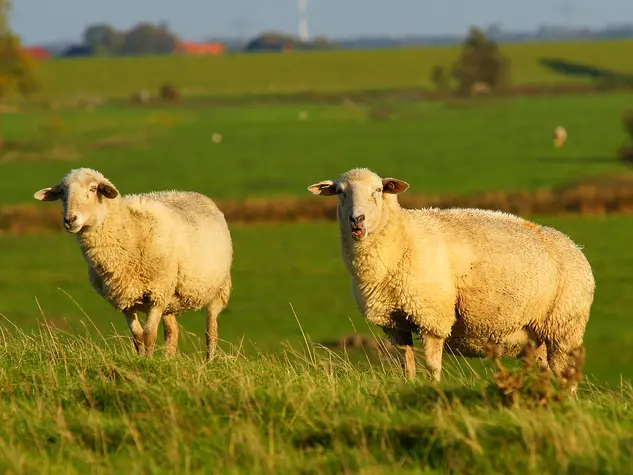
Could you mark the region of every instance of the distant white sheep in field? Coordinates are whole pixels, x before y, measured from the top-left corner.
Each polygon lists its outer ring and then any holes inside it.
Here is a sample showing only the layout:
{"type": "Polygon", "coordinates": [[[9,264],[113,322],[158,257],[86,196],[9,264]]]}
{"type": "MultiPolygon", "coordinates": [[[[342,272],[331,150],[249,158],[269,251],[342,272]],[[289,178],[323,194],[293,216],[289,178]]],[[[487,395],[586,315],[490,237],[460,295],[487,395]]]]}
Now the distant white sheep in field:
{"type": "MultiPolygon", "coordinates": [[[[532,343],[536,343],[540,366],[550,367],[559,378],[574,366],[569,352],[581,347],[593,300],[595,284],[590,265],[578,246],[561,232],[506,213],[474,209],[402,209],[396,197],[408,188],[408,183],[392,178],[383,179],[369,169],[353,169],[343,174],[340,179],[323,181],[307,187],[315,195],[338,195],[337,213],[342,257],[351,277],[353,294],[359,309],[367,320],[381,327],[393,345],[404,346],[406,375],[415,376],[412,333],[419,334],[423,342],[424,360],[433,380],[440,381],[443,351],[448,350],[467,357],[485,357],[488,342],[496,343],[504,355],[518,356],[532,343]]],[[[570,392],[575,393],[577,384],[571,381],[570,392]]]]}
{"type": "Polygon", "coordinates": [[[562,147],[566,141],[567,139],[567,133],[564,127],[560,126],[559,126],[555,128],[554,133],[554,145],[558,148],[562,147]]]}
{"type": "Polygon", "coordinates": [[[177,191],[161,191],[121,196],[113,184],[99,172],[88,168],[73,169],[56,185],[38,191],[33,196],[40,201],[63,200],[63,223],[66,230],[75,235],[88,268],[89,281],[93,288],[113,306],[125,315],[137,352],[152,355],[159,324],[163,320],[167,356],[176,354],[178,342],[177,315],[186,311],[205,307],[207,318],[206,332],[207,358],[212,359],[217,343],[217,318],[228,302],[231,290],[232,240],[223,214],[209,197],[193,192],[177,191]],[[139,322],[137,312],[144,312],[148,315],[143,329],[139,322]]]}

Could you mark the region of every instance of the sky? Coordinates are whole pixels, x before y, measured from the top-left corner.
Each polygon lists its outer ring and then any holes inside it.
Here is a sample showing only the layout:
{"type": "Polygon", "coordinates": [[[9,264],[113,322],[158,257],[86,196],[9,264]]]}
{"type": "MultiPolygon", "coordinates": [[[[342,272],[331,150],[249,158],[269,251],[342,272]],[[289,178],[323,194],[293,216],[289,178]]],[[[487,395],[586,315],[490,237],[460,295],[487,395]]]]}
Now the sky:
{"type": "MultiPolygon", "coordinates": [[[[532,30],[543,24],[561,24],[566,21],[573,26],[601,27],[633,20],[633,0],[623,0],[487,0],[308,0],[310,35],[321,35],[336,38],[364,35],[383,35],[465,33],[470,25],[485,27],[497,21],[507,30],[532,30]],[[564,4],[573,5],[570,15],[564,16],[564,4]]],[[[171,29],[187,40],[201,40],[210,36],[251,37],[265,30],[273,30],[296,34],[298,29],[297,0],[14,0],[12,26],[26,44],[65,40],[78,40],[86,25],[101,22],[109,23],[119,29],[127,29],[141,21],[167,22],[171,29]]]]}

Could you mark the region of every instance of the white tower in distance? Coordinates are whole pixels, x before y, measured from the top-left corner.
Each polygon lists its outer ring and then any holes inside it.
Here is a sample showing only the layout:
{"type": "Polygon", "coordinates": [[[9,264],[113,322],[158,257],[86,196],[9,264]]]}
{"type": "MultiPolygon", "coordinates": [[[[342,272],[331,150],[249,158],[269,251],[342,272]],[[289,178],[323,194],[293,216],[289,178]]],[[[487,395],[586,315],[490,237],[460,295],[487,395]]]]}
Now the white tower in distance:
{"type": "Polygon", "coordinates": [[[571,28],[572,24],[573,17],[575,13],[575,7],[572,0],[562,0],[561,9],[562,14],[563,18],[563,23],[566,28],[571,28]]]}
{"type": "Polygon", "coordinates": [[[299,22],[298,30],[299,34],[299,39],[303,42],[308,42],[309,40],[308,20],[307,15],[308,0],[298,0],[299,22]]]}

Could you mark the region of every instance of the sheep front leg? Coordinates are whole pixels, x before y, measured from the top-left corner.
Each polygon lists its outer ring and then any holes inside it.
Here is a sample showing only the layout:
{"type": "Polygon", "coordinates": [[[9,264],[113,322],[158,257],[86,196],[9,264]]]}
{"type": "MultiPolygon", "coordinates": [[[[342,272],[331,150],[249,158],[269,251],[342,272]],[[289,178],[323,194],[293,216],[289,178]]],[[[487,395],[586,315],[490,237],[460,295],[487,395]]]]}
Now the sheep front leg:
{"type": "Polygon", "coordinates": [[[178,343],[178,337],[179,333],[178,324],[176,318],[174,314],[167,314],[163,316],[164,337],[165,341],[165,353],[167,357],[175,355],[177,351],[178,343]]]}
{"type": "Polygon", "coordinates": [[[416,375],[415,359],[413,349],[413,340],[412,333],[408,331],[382,327],[383,331],[387,336],[391,344],[396,348],[403,349],[404,363],[403,367],[405,376],[409,379],[414,379],[416,375]]]}
{"type": "Polygon", "coordinates": [[[421,334],[423,346],[423,355],[426,368],[429,373],[431,380],[438,383],[441,379],[442,361],[443,350],[445,338],[440,338],[427,333],[421,334]]]}
{"type": "Polygon", "coordinates": [[[413,349],[413,345],[406,345],[404,352],[404,370],[407,378],[413,380],[416,376],[416,369],[413,349]]]}
{"type": "Polygon", "coordinates": [[[162,318],[163,310],[161,307],[152,306],[148,312],[144,330],[143,331],[143,338],[146,356],[152,356],[153,354],[155,344],[157,337],[158,327],[162,318]]]}
{"type": "Polygon", "coordinates": [[[137,354],[141,354],[143,350],[143,329],[139,322],[137,313],[132,311],[125,311],[124,313],[129,328],[132,335],[133,344],[137,354]]]}

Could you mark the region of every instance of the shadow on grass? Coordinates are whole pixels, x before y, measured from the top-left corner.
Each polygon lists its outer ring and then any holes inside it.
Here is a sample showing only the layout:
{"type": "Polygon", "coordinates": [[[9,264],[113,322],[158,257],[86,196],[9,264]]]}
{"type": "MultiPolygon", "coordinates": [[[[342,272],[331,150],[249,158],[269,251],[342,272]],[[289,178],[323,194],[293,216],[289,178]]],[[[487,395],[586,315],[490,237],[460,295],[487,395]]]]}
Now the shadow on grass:
{"type": "Polygon", "coordinates": [[[549,69],[557,73],[567,76],[583,77],[599,81],[608,81],[613,83],[626,84],[633,84],[633,76],[619,72],[586,64],[569,61],[564,59],[543,57],[539,59],[540,64],[549,69]]]}
{"type": "MultiPolygon", "coordinates": [[[[446,437],[445,429],[431,417],[424,419],[401,424],[392,424],[386,425],[372,421],[351,421],[308,430],[295,436],[293,440],[294,446],[300,450],[318,452],[340,450],[341,446],[351,448],[358,447],[361,443],[379,462],[386,463],[396,460],[425,465],[430,468],[447,470],[451,473],[473,473],[474,465],[490,465],[489,469],[496,464],[491,461],[486,464],[481,455],[482,449],[476,439],[483,440],[492,447],[506,451],[504,458],[510,453],[518,454],[524,450],[523,437],[519,428],[515,425],[493,425],[478,427],[477,437],[471,440],[466,437],[446,437]],[[478,463],[474,464],[473,458],[477,458],[478,463]]],[[[515,464],[521,465],[520,459],[516,458],[515,464]]]]}

